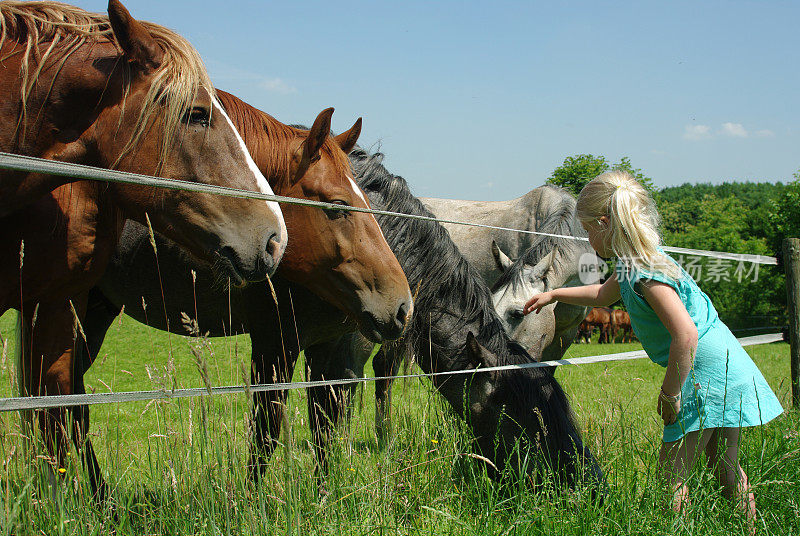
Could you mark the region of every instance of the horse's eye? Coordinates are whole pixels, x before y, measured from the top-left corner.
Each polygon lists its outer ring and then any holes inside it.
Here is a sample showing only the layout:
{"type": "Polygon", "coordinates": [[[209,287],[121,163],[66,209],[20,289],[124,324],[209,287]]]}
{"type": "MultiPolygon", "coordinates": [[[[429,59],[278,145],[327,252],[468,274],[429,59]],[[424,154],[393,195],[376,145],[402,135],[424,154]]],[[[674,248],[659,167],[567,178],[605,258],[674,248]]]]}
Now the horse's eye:
{"type": "Polygon", "coordinates": [[[525,316],[522,309],[521,308],[519,309],[513,309],[508,312],[508,316],[513,319],[518,320],[522,319],[525,316]]]}
{"type": "MultiPolygon", "coordinates": [[[[330,209],[323,209],[323,210],[328,218],[332,220],[337,219],[342,217],[346,217],[350,214],[348,210],[330,209]]],[[[331,203],[345,207],[351,206],[345,201],[341,200],[332,200],[331,203]]]]}
{"type": "Polygon", "coordinates": [[[206,127],[209,125],[210,119],[210,114],[208,109],[201,107],[194,107],[188,111],[185,119],[187,123],[201,126],[206,127]]]}

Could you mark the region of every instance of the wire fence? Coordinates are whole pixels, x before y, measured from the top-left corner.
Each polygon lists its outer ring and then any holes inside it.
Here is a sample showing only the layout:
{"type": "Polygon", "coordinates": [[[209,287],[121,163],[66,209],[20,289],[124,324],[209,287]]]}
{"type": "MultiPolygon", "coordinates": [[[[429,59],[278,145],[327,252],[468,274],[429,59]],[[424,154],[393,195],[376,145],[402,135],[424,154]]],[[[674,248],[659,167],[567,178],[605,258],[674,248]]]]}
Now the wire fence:
{"type": "MultiPolygon", "coordinates": [[[[219,395],[292,390],[308,388],[328,387],[385,380],[428,378],[443,376],[468,375],[492,372],[557,367],[567,365],[583,365],[595,363],[641,359],[649,357],[643,349],[635,351],[558,360],[477,368],[453,371],[384,376],[312,381],[304,381],[249,385],[245,384],[228,386],[193,388],[166,390],[153,390],[63,395],[0,398],[0,412],[42,409],[73,406],[203,397],[219,395]]],[[[782,334],[776,333],[736,339],[744,346],[778,342],[783,340],[782,334]]]]}
{"type": "MultiPolygon", "coordinates": [[[[156,177],[89,166],[0,152],[0,169],[38,173],[91,180],[179,190],[267,201],[342,211],[343,207],[339,204],[283,196],[214,185],[156,177]]],[[[519,233],[587,241],[587,238],[564,235],[454,220],[368,208],[348,206],[347,211],[368,213],[372,214],[475,227],[519,233]]],[[[663,246],[664,250],[671,253],[694,255],[759,264],[778,265],[777,257],[705,250],[667,246],[663,246]]]]}

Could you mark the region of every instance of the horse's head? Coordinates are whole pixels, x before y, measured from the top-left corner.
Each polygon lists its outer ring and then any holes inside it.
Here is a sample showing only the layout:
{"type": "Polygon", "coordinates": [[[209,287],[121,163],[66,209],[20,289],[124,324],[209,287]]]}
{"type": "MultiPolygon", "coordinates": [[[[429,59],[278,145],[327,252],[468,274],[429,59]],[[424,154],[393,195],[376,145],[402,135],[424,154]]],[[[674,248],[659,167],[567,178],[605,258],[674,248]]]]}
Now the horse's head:
{"type": "Polygon", "coordinates": [[[491,246],[497,267],[506,277],[501,277],[492,290],[492,298],[495,310],[509,336],[525,348],[531,355],[540,360],[544,349],[552,343],[556,330],[555,304],[548,305],[535,314],[523,315],[523,308],[528,299],[535,294],[549,290],[548,275],[553,268],[554,252],[550,252],[534,265],[524,264],[515,265],[514,261],[507,256],[493,240],[491,246]]]}
{"type": "MultiPolygon", "coordinates": [[[[590,450],[584,445],[564,392],[548,369],[530,369],[477,373],[467,380],[466,407],[464,412],[468,417],[480,453],[492,463],[491,474],[498,474],[507,468],[516,474],[545,473],[555,475],[555,480],[573,486],[581,482],[595,488],[604,482],[603,474],[590,450]]],[[[469,332],[465,350],[467,357],[474,367],[486,367],[529,362],[529,358],[522,348],[512,343],[507,347],[512,354],[501,359],[483,346],[469,332]]]]}
{"type": "Polygon", "coordinates": [[[524,305],[532,295],[563,286],[570,286],[591,283],[585,274],[579,277],[579,266],[557,261],[556,257],[559,251],[555,249],[546,254],[533,265],[523,261],[513,261],[492,241],[492,252],[499,270],[503,274],[492,289],[492,298],[495,309],[510,337],[519,343],[537,360],[560,359],[575,336],[579,324],[586,314],[587,308],[558,302],[544,307],[537,313],[524,315],[522,311],[524,305]]]}
{"type": "MultiPolygon", "coordinates": [[[[109,0],[108,17],[92,14],[61,4],[35,3],[28,28],[37,27],[38,41],[52,41],[51,54],[39,63],[53,62],[59,67],[43,70],[29,90],[22,89],[22,101],[28,103],[17,137],[21,153],[207,184],[221,185],[271,194],[272,190],[253,162],[236,130],[213,95],[213,88],[199,55],[184,38],[156,24],[136,21],[118,0],[109,0]]],[[[110,191],[123,216],[144,221],[147,213],[153,227],[203,259],[215,263],[236,283],[259,280],[275,271],[287,242],[287,232],[277,203],[180,191],[112,184],[110,191]]],[[[32,66],[26,65],[19,68],[33,81],[32,66]]]]}
{"type": "Polygon", "coordinates": [[[219,91],[219,97],[235,124],[240,128],[257,164],[279,195],[325,202],[340,206],[342,210],[287,204],[282,207],[291,236],[279,273],[289,280],[302,284],[355,319],[364,335],[376,342],[393,339],[401,335],[412,312],[413,304],[406,276],[388,245],[374,216],[367,213],[348,211],[348,207],[369,208],[366,197],[353,179],[347,155],[355,145],[361,130],[360,119],[347,131],[335,137],[330,135],[332,107],[321,112],[310,129],[289,127],[247,104],[231,94],[219,91]]]}

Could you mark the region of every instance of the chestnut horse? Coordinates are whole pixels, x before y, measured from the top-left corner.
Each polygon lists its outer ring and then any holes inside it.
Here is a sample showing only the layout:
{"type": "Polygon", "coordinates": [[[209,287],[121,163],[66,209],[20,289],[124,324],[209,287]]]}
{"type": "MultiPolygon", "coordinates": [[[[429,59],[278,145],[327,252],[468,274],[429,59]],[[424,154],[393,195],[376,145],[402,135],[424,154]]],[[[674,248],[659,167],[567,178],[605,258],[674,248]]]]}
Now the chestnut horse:
{"type": "MultiPolygon", "coordinates": [[[[0,150],[129,171],[273,193],[218,101],[199,55],[185,39],[159,25],[136,21],[117,0],[110,0],[108,16],[89,13],[65,4],[50,2],[0,2],[0,150]]],[[[145,220],[202,259],[213,262],[221,274],[237,284],[263,279],[275,270],[287,243],[286,226],[277,204],[186,192],[85,181],[59,185],[63,179],[16,173],[1,173],[4,217],[0,218],[0,314],[11,308],[20,309],[20,391],[27,396],[74,393],[74,346],[86,308],[88,290],[101,278],[127,218],[145,220]]],[[[65,453],[66,409],[37,412],[45,442],[59,459],[65,453]]],[[[73,438],[81,438],[88,426],[85,415],[74,415],[73,438]]]]}
{"type": "MultiPolygon", "coordinates": [[[[120,243],[99,286],[90,295],[90,309],[84,327],[88,342],[88,355],[81,346],[81,373],[77,379],[83,387],[82,375],[94,359],[109,326],[124,305],[127,314],[150,326],[186,335],[180,316],[185,312],[195,316],[201,331],[212,336],[224,336],[248,331],[253,339],[251,377],[253,383],[283,382],[292,379],[284,359],[293,359],[294,319],[290,313],[275,321],[276,307],[266,282],[227,291],[217,284],[212,270],[196,261],[170,241],[157,234],[158,266],[147,228],[130,220],[125,226],[120,243]],[[166,314],[145,314],[141,301],[166,314]],[[286,346],[282,344],[280,329],[289,334],[286,346]]],[[[404,273],[385,240],[375,217],[368,213],[325,210],[286,203],[283,209],[291,237],[277,274],[301,284],[354,320],[362,332],[375,342],[399,338],[412,311],[411,293],[404,273]]],[[[242,135],[253,158],[278,194],[351,206],[368,207],[367,199],[353,180],[347,153],[355,146],[361,127],[360,118],[350,130],[335,137],[329,136],[332,109],[323,110],[309,131],[290,127],[221,90],[218,97],[242,135]]],[[[286,392],[261,392],[254,394],[254,434],[268,452],[275,448],[286,399],[286,392]]],[[[250,463],[256,477],[265,466],[264,452],[254,452],[250,463]]],[[[99,480],[96,461],[88,460],[92,483],[99,480]]],[[[291,307],[287,300],[281,295],[281,307],[291,307]]]]}
{"type": "Polygon", "coordinates": [[[592,332],[594,327],[598,327],[600,333],[598,341],[600,344],[612,342],[611,338],[612,334],[612,309],[603,307],[594,307],[589,311],[584,320],[590,334],[592,332]]]}
{"type": "Polygon", "coordinates": [[[611,339],[613,341],[618,333],[622,330],[622,338],[621,342],[632,342],[633,338],[633,332],[630,317],[626,310],[616,309],[612,311],[612,332],[611,339]]]}

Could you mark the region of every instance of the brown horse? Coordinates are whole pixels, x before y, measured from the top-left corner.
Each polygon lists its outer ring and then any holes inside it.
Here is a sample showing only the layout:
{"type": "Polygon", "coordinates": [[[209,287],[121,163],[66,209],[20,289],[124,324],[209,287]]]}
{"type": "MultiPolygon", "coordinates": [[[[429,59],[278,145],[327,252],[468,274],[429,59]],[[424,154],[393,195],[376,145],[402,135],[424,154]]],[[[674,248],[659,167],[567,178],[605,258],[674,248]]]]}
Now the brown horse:
{"type": "Polygon", "coordinates": [[[584,320],[579,325],[577,333],[575,342],[580,343],[582,342],[587,344],[591,342],[591,336],[594,330],[594,326],[590,324],[584,320]]]}
{"type": "Polygon", "coordinates": [[[612,324],[611,309],[603,307],[595,307],[588,313],[584,320],[587,330],[591,333],[595,326],[599,328],[600,334],[598,342],[601,344],[611,342],[612,324]]]}
{"type": "MultiPolygon", "coordinates": [[[[362,332],[372,340],[379,341],[399,337],[412,310],[412,300],[405,274],[388,245],[374,216],[368,213],[324,210],[314,207],[285,204],[283,211],[290,234],[289,242],[278,272],[290,281],[301,284],[354,319],[362,332]]],[[[369,208],[366,197],[353,180],[347,155],[355,146],[362,127],[360,118],[351,129],[333,138],[329,137],[332,107],[320,114],[309,131],[289,127],[232,95],[219,91],[219,97],[245,142],[256,163],[276,192],[282,195],[334,203],[345,208],[349,206],[369,208]]]]}
{"type": "Polygon", "coordinates": [[[632,342],[633,338],[633,332],[630,317],[626,310],[616,309],[612,311],[612,326],[613,332],[611,338],[613,341],[621,330],[622,332],[622,338],[621,342],[632,342]]]}
{"type": "MultiPolygon", "coordinates": [[[[117,0],[110,0],[108,17],[54,2],[0,2],[0,103],[0,150],[98,166],[273,193],[215,95],[199,55],[182,37],[158,25],[136,21],[117,0]]],[[[275,270],[287,242],[285,223],[276,204],[178,191],[81,181],[59,186],[63,179],[16,173],[1,173],[3,209],[8,215],[0,219],[0,314],[10,308],[20,309],[21,392],[30,395],[74,393],[74,345],[86,307],[87,292],[101,278],[127,217],[145,221],[201,258],[214,263],[220,274],[239,284],[262,279],[275,270]]],[[[65,409],[41,411],[39,421],[45,440],[59,457],[64,454],[66,425],[65,409]]],[[[80,438],[86,429],[81,417],[73,422],[73,437],[80,438]]]]}

